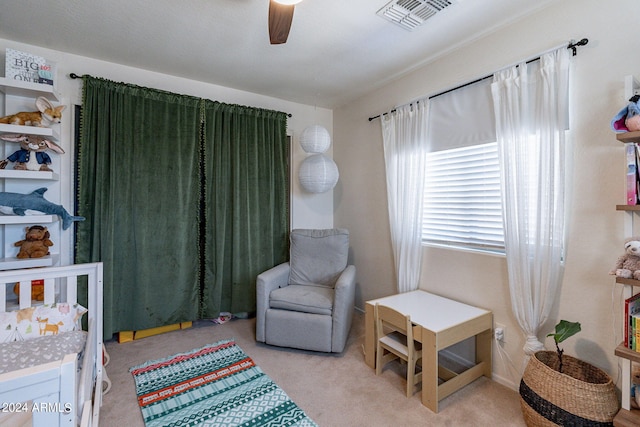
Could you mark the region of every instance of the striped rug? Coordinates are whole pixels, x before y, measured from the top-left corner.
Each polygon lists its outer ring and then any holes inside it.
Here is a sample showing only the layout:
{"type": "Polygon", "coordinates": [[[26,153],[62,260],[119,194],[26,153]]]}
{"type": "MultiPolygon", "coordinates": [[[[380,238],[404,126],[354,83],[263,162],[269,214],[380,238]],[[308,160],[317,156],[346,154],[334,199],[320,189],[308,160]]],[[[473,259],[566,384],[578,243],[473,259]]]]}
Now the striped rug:
{"type": "Polygon", "coordinates": [[[150,361],[130,369],[135,381],[138,400],[146,427],[165,426],[278,426],[318,426],[288,396],[278,385],[273,382],[233,340],[224,340],[190,352],[178,354],[165,359],[150,361]]]}

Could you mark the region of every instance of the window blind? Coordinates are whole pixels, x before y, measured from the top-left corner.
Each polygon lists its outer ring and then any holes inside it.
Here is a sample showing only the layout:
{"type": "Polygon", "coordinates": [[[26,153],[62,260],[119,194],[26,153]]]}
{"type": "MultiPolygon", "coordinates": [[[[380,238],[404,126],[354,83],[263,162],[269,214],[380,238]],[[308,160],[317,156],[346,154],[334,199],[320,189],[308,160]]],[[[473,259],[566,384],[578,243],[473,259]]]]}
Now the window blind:
{"type": "Polygon", "coordinates": [[[429,151],[437,151],[492,142],[496,141],[495,118],[491,90],[492,79],[485,79],[444,94],[430,100],[429,125],[429,151]]]}
{"type": "Polygon", "coordinates": [[[484,250],[504,253],[504,240],[502,215],[499,160],[497,142],[491,142],[428,153],[424,199],[422,236],[425,243],[484,250]]]}

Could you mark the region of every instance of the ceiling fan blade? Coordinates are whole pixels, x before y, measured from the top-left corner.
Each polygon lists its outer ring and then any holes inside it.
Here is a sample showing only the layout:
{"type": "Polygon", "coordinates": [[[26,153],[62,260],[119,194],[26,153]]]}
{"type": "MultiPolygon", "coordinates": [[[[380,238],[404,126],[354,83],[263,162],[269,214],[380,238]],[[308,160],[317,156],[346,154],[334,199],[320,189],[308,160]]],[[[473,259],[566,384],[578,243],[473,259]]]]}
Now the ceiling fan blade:
{"type": "Polygon", "coordinates": [[[292,22],[294,10],[294,5],[283,5],[278,3],[273,0],[270,0],[269,13],[269,26],[270,44],[281,44],[286,43],[292,22]]]}

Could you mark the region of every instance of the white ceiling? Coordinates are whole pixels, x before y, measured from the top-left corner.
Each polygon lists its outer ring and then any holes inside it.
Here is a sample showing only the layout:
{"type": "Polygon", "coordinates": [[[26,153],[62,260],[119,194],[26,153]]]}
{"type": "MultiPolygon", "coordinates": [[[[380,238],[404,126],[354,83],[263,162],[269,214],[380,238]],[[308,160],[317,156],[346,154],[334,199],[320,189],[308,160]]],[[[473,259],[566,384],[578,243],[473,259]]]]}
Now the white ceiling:
{"type": "Polygon", "coordinates": [[[352,100],[420,65],[425,64],[457,46],[466,43],[547,5],[554,0],[454,0],[454,4],[427,20],[423,26],[410,33],[375,14],[389,0],[305,0],[296,6],[288,43],[281,45],[269,45],[267,22],[269,0],[3,0],[0,9],[0,38],[11,40],[265,95],[315,106],[333,108],[352,100]]]}

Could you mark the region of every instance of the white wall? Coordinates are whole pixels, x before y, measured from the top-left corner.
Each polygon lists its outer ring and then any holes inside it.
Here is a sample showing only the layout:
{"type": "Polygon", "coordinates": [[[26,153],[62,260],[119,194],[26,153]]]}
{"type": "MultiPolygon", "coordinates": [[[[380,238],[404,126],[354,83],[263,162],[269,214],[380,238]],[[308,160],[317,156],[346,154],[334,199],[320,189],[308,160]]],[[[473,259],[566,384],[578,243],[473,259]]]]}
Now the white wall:
{"type": "MultiPolygon", "coordinates": [[[[331,133],[333,127],[331,110],[304,105],[242,91],[130,67],[16,42],[0,38],[0,63],[4,65],[4,52],[7,47],[43,56],[49,60],[57,63],[57,78],[56,89],[64,97],[63,101],[68,107],[63,116],[61,144],[66,152],[61,159],[63,204],[71,213],[73,205],[73,168],[72,161],[74,157],[72,140],[73,136],[73,104],[81,104],[82,90],[82,79],[73,80],[68,77],[69,73],[86,74],[115,81],[122,82],[205,98],[222,102],[276,110],[291,113],[292,117],[288,119],[288,134],[292,136],[292,188],[291,227],[328,228],[333,227],[333,196],[331,191],[323,194],[308,194],[301,189],[297,177],[298,166],[306,155],[298,143],[298,138],[305,127],[312,124],[324,125],[331,133]]],[[[70,230],[64,233],[63,242],[53,242],[62,245],[60,251],[68,256],[62,258],[63,264],[71,263],[72,236],[70,230]]],[[[333,143],[327,154],[332,155],[333,143]]]]}
{"type": "MultiPolygon", "coordinates": [[[[582,322],[582,332],[564,343],[566,352],[603,368],[617,381],[618,365],[612,350],[622,341],[620,303],[621,289],[607,273],[623,250],[624,213],[615,212],[615,204],[624,203],[624,150],[609,127],[610,120],[625,104],[623,79],[628,74],[640,75],[640,38],[634,34],[640,11],[640,2],[633,0],[560,0],[513,25],[498,30],[436,60],[357,100],[334,111],[334,134],[339,141],[334,148],[334,156],[341,169],[341,185],[335,193],[335,224],[351,229],[351,243],[358,274],[358,302],[395,293],[396,288],[389,234],[380,121],[369,122],[367,118],[419,97],[426,96],[491,73],[503,67],[533,56],[572,39],[588,38],[590,43],[573,58],[571,136],[575,146],[574,155],[575,169],[572,192],[569,243],[564,281],[549,320],[538,336],[542,339],[560,319],[582,322]]],[[[511,312],[505,258],[426,247],[420,288],[494,311],[494,321],[507,326],[505,350],[518,369],[522,369],[524,339],[511,312]]],[[[502,361],[494,344],[494,373],[497,380],[515,388],[519,381],[518,374],[502,361]]],[[[547,348],[554,349],[553,343],[546,339],[547,348]]]]}

